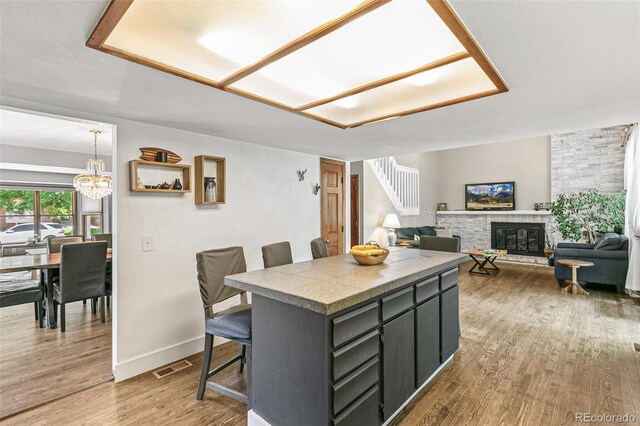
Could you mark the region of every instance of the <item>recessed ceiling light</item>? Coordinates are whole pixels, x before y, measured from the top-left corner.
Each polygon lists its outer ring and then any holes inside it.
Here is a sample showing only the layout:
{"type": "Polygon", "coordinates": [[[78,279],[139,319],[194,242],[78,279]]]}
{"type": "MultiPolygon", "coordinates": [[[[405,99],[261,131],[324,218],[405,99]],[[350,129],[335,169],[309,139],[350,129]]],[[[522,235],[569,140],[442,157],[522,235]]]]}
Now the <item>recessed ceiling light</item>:
{"type": "Polygon", "coordinates": [[[171,0],[112,0],[87,42],[87,46],[151,67],[269,104],[343,128],[353,127],[505,92],[508,88],[447,2],[440,0],[370,0],[363,2],[348,0],[179,1],[171,0]]]}

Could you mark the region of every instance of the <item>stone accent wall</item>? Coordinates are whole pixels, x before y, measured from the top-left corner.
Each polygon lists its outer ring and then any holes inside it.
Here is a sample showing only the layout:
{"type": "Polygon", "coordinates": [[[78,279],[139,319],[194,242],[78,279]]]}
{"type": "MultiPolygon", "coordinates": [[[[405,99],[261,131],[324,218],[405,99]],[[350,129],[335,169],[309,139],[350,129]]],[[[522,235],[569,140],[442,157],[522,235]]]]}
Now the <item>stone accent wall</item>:
{"type": "Polygon", "coordinates": [[[603,192],[615,192],[623,189],[624,151],[622,145],[627,125],[551,136],[551,196],[554,201],[559,193],[574,193],[591,189],[597,189],[603,192]]]}
{"type": "MultiPolygon", "coordinates": [[[[461,247],[462,251],[477,248],[490,248],[491,242],[491,222],[509,222],[544,223],[547,230],[552,222],[552,216],[545,213],[539,213],[525,214],[504,212],[498,213],[470,213],[458,212],[455,214],[438,214],[437,221],[438,226],[444,227],[452,230],[453,234],[461,236],[461,247]]],[[[547,259],[543,257],[516,255],[508,255],[501,260],[506,260],[526,263],[547,264],[547,259]]]]}

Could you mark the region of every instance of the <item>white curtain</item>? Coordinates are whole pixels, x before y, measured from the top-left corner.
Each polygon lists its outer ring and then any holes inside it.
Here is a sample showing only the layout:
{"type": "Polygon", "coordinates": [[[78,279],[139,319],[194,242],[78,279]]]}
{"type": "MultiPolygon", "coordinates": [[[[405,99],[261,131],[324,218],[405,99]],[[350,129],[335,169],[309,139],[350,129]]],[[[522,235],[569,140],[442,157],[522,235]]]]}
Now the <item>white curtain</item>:
{"type": "Polygon", "coordinates": [[[638,139],[638,125],[636,124],[631,129],[625,148],[625,158],[624,173],[625,189],[627,190],[625,216],[625,234],[629,239],[629,267],[626,280],[626,290],[631,291],[640,292],[640,142],[638,139]]]}

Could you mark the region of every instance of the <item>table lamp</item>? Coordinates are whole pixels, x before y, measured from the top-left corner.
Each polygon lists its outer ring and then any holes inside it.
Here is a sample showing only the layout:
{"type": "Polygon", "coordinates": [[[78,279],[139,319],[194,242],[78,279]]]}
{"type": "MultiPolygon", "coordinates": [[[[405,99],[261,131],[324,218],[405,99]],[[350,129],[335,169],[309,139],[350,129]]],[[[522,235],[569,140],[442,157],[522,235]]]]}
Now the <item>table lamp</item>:
{"type": "Polygon", "coordinates": [[[396,214],[387,214],[383,222],[382,227],[389,228],[388,239],[390,246],[395,246],[397,239],[397,237],[395,233],[395,229],[402,227],[401,226],[398,218],[396,214]]]}

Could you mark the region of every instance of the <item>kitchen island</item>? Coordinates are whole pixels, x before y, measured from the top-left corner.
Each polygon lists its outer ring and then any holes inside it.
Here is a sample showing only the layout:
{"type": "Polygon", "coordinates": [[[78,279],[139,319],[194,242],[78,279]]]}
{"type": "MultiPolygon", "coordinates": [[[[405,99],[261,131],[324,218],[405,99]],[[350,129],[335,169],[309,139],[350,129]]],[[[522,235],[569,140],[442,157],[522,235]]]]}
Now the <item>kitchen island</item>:
{"type": "Polygon", "coordinates": [[[462,254],[393,247],[383,265],[359,266],[350,255],[337,256],[234,275],[225,278],[226,285],[252,292],[252,350],[248,424],[253,425],[290,426],[337,425],[380,425],[395,419],[402,410],[451,359],[458,348],[459,332],[458,301],[458,265],[469,258],[462,254]]]}

